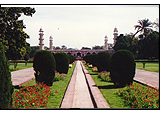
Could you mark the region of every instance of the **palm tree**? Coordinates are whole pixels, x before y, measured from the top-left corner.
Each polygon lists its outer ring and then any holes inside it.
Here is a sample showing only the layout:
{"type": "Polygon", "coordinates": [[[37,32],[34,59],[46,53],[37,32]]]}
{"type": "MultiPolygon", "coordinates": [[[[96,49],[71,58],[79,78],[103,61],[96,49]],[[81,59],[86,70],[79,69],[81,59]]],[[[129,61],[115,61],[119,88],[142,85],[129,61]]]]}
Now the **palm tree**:
{"type": "Polygon", "coordinates": [[[152,24],[153,23],[148,20],[150,19],[145,19],[141,20],[138,20],[139,25],[136,25],[134,26],[136,30],[137,28],[137,32],[132,36],[132,40],[133,39],[135,35],[139,32],[143,33],[144,37],[145,36],[150,33],[152,29],[151,30],[152,24]]]}
{"type": "Polygon", "coordinates": [[[156,28],[156,31],[159,32],[159,20],[160,19],[156,18],[156,21],[152,23],[153,27],[156,28]]]}

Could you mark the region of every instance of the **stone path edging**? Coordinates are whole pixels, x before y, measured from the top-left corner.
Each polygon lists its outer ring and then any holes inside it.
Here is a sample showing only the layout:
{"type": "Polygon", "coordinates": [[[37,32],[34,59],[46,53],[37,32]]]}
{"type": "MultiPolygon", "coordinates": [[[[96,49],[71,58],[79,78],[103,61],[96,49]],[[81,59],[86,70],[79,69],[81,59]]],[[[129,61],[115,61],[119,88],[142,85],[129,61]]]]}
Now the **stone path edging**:
{"type": "Polygon", "coordinates": [[[105,99],[101,93],[99,89],[95,83],[91,76],[86,69],[82,63],[81,62],[82,70],[83,71],[86,78],[86,79],[90,92],[93,102],[94,106],[97,108],[110,108],[108,104],[105,99]]]}

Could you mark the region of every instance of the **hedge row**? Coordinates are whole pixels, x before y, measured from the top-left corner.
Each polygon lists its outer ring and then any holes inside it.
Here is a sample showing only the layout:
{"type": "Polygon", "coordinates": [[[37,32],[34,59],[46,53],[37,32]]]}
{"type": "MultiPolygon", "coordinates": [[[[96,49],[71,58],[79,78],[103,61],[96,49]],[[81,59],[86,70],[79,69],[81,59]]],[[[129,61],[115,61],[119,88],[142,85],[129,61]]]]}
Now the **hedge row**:
{"type": "Polygon", "coordinates": [[[135,75],[135,60],[134,55],[130,51],[122,49],[115,52],[112,56],[107,52],[100,52],[97,54],[91,54],[87,55],[84,57],[83,58],[86,62],[87,63],[92,64],[92,65],[97,67],[99,72],[104,71],[108,71],[110,72],[110,76],[112,80],[115,85],[123,86],[123,85],[132,83],[135,75]]]}
{"type": "Polygon", "coordinates": [[[109,71],[109,62],[111,58],[111,57],[110,53],[106,52],[100,52],[97,54],[89,54],[83,57],[83,58],[87,63],[92,64],[92,65],[97,67],[98,69],[98,71],[109,71]]]}
{"type": "Polygon", "coordinates": [[[53,84],[53,80],[55,76],[55,71],[60,72],[58,73],[63,73],[67,74],[68,72],[69,67],[69,63],[73,62],[74,61],[74,57],[73,59],[72,55],[68,55],[64,53],[60,53],[52,54],[50,51],[42,50],[38,52],[37,52],[34,58],[33,66],[36,73],[35,72],[36,82],[40,83],[38,82],[43,82],[44,84],[52,86],[51,85],[53,84]]]}

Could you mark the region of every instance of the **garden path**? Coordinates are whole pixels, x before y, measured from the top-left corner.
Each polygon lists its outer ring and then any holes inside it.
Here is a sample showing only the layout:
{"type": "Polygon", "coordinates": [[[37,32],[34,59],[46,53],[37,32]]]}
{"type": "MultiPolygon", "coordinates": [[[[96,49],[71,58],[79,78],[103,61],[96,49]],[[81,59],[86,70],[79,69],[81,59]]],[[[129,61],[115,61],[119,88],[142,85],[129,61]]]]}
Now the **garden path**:
{"type": "Polygon", "coordinates": [[[134,80],[139,82],[143,84],[145,84],[152,87],[160,89],[159,88],[159,73],[148,71],[143,70],[139,69],[136,69],[136,73],[134,79],[134,80]]]}
{"type": "Polygon", "coordinates": [[[82,68],[80,64],[80,60],[79,62],[78,60],[74,71],[70,82],[69,84],[63,100],[61,106],[61,108],[94,108],[90,95],[87,85],[84,74],[82,70],[82,68]]]}
{"type": "Polygon", "coordinates": [[[35,79],[34,75],[34,71],[32,66],[31,68],[24,69],[16,71],[11,72],[11,77],[12,83],[14,87],[17,86],[19,86],[33,79],[34,77],[35,79]]]}
{"type": "Polygon", "coordinates": [[[75,90],[73,102],[73,107],[71,108],[94,108],[93,105],[90,95],[87,85],[84,74],[82,70],[82,68],[80,64],[80,61],[77,61],[77,66],[78,64],[77,69],[77,73],[75,86],[75,90]]]}

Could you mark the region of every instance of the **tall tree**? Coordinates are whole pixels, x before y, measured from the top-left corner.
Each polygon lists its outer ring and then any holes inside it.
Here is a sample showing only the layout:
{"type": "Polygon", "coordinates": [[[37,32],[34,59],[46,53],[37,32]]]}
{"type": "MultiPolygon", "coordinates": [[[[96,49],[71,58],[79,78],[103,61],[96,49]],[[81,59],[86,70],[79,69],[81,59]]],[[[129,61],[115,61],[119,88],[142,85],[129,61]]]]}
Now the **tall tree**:
{"type": "Polygon", "coordinates": [[[67,49],[67,48],[64,44],[63,46],[62,44],[61,49],[67,49]]]}
{"type": "Polygon", "coordinates": [[[12,59],[16,60],[21,58],[21,57],[25,55],[26,51],[26,38],[30,38],[29,37],[23,30],[25,28],[26,28],[23,22],[23,20],[19,20],[19,17],[23,14],[27,16],[31,16],[35,13],[35,9],[34,8],[26,7],[1,7],[0,10],[0,27],[1,25],[0,32],[0,43],[1,41],[3,45],[5,50],[6,55],[8,59],[12,59]]]}
{"type": "Polygon", "coordinates": [[[134,26],[136,30],[137,29],[136,33],[132,36],[132,40],[134,38],[137,33],[141,32],[144,36],[144,37],[150,33],[152,29],[151,30],[152,24],[153,23],[148,20],[150,19],[141,19],[143,20],[138,20],[139,25],[136,25],[134,26]]]}
{"type": "Polygon", "coordinates": [[[122,34],[121,34],[115,39],[117,40],[115,46],[112,48],[116,51],[122,49],[127,49],[128,51],[130,44],[127,38],[127,37],[122,34]]]}
{"type": "Polygon", "coordinates": [[[128,50],[130,51],[135,55],[137,55],[138,51],[138,38],[134,37],[132,40],[133,33],[129,33],[131,34],[125,34],[125,36],[129,42],[130,43],[129,46],[128,50]]]}
{"type": "Polygon", "coordinates": [[[139,52],[139,58],[147,59],[158,58],[159,58],[159,32],[155,31],[153,31],[153,32],[146,36],[146,38],[144,39],[139,40],[139,45],[138,43],[139,50],[138,48],[139,52]]]}
{"type": "Polygon", "coordinates": [[[101,49],[103,49],[103,46],[96,46],[96,45],[92,47],[92,50],[101,49]]]}
{"type": "Polygon", "coordinates": [[[24,57],[26,67],[27,65],[27,63],[30,57],[31,56],[29,56],[32,49],[31,50],[30,44],[26,42],[26,53],[24,57]]]}

